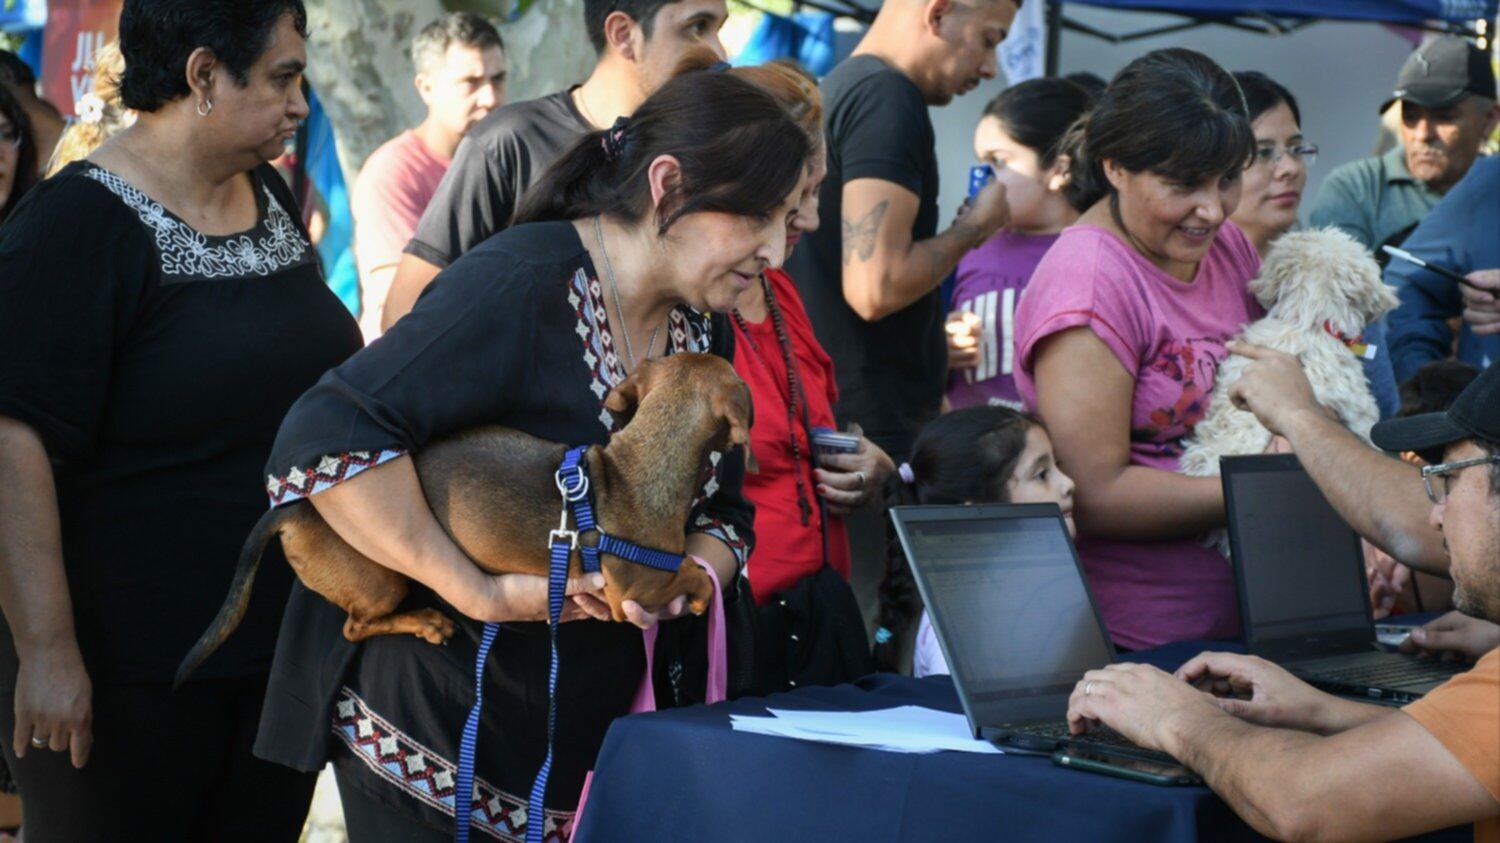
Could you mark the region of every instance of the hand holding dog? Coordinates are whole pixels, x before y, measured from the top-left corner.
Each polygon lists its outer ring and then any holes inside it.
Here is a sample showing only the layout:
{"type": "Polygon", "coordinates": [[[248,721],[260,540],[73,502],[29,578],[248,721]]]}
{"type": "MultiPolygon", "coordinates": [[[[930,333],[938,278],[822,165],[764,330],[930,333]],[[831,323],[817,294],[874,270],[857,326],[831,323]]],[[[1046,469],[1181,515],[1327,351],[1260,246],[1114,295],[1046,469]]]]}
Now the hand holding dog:
{"type": "Polygon", "coordinates": [[[1500,334],[1500,269],[1486,269],[1469,273],[1467,277],[1471,283],[1458,285],[1463,297],[1464,308],[1463,317],[1476,335],[1482,336],[1500,334]]]}
{"type": "Polygon", "coordinates": [[[1230,388],[1230,399],[1237,408],[1253,413],[1262,424],[1275,435],[1284,435],[1289,420],[1300,412],[1308,410],[1317,412],[1322,410],[1298,359],[1287,353],[1234,341],[1227,346],[1230,353],[1249,358],[1253,361],[1244,369],[1239,380],[1230,388]]]}

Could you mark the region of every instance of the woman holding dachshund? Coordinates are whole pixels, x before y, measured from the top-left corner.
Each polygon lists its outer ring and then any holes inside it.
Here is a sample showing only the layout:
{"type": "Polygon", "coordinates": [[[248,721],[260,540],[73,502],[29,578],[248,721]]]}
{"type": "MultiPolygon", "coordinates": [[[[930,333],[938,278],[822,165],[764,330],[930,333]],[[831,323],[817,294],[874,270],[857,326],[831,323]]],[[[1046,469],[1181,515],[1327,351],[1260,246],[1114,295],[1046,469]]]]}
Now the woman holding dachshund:
{"type": "MultiPolygon", "coordinates": [[[[604,408],[605,396],[647,358],[695,350],[731,358],[731,332],[723,314],[765,268],[780,266],[809,147],[808,138],[771,96],[730,73],[695,70],[679,74],[612,130],[588,134],[533,187],[515,226],[493,237],[445,270],[411,312],[381,339],[326,376],[291,409],[270,461],[268,490],[276,503],[307,498],[339,536],[367,557],[415,580],[407,607],[435,607],[458,624],[446,647],[390,634],[351,645],[342,635],[344,613],[298,584],[293,590],[257,749],[263,756],[309,771],[332,759],[353,840],[442,840],[453,833],[454,788],[460,736],[474,692],[473,664],[483,622],[503,622],[485,670],[472,822],[502,836],[522,836],[529,822],[566,838],[581,787],[611,719],[626,712],[646,664],[638,629],[682,612],[681,598],[665,606],[624,605],[632,624],[607,623],[597,574],[573,583],[559,638],[558,717],[545,817],[526,815],[526,796],[547,751],[549,633],[545,625],[547,581],[535,575],[488,575],[474,566],[445,533],[426,502],[409,454],[439,437],[483,424],[498,424],[572,446],[605,443],[618,422],[604,408]]],[[[706,560],[726,586],[737,577],[752,540],[752,509],[742,498],[742,452],[723,455],[687,521],[687,553],[706,560]]]]}
{"type": "Polygon", "coordinates": [[[267,505],[257,479],[286,410],[322,373],[361,347],[357,325],[326,287],[292,195],[266,162],[279,155],[308,110],[299,85],[306,56],[302,0],[125,0],[119,34],[126,62],[121,94],[140,120],[94,153],[35,187],[0,229],[0,581],[0,735],[25,804],[26,837],[35,840],[296,840],[314,786],[312,775],[256,759],[251,753],[282,610],[292,579],[280,558],[268,563],[241,631],[186,686],[171,691],[173,668],[213,615],[229,584],[243,539],[267,505]]]}

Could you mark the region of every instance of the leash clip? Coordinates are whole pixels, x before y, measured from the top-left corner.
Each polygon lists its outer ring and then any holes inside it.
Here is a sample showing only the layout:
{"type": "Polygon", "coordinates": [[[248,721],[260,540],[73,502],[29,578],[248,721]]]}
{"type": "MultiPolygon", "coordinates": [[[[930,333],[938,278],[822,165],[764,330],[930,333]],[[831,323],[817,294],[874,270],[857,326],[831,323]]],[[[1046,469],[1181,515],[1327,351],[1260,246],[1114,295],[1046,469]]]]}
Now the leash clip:
{"type": "Polygon", "coordinates": [[[587,495],[589,488],[589,478],[577,465],[569,469],[559,469],[555,475],[556,486],[566,502],[576,502],[581,500],[587,495]]]}
{"type": "Polygon", "coordinates": [[[577,531],[567,529],[568,525],[568,508],[565,503],[558,528],[549,532],[548,547],[553,549],[560,541],[568,546],[570,550],[576,550],[579,546],[579,536],[577,531]]]}

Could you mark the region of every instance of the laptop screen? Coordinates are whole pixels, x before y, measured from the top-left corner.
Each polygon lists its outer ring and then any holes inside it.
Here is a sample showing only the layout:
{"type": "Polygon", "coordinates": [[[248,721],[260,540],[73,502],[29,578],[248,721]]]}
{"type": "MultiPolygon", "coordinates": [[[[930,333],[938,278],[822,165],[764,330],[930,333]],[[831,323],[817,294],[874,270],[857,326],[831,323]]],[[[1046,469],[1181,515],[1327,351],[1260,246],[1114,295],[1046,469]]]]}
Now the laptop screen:
{"type": "Polygon", "coordinates": [[[1374,640],[1359,537],[1332,507],[1293,456],[1260,456],[1225,459],[1223,471],[1233,543],[1234,564],[1239,568],[1242,612],[1247,641],[1253,644],[1294,638],[1325,637],[1334,633],[1360,633],[1364,639],[1374,640]]]}
{"type": "Polygon", "coordinates": [[[1111,663],[1113,653],[1099,621],[1063,521],[1054,506],[932,507],[895,511],[908,555],[916,570],[931,617],[958,685],[979,724],[997,722],[981,713],[986,707],[1017,698],[1070,693],[1083,672],[1111,663]],[[998,514],[1003,511],[1027,513],[1023,516],[998,514]]]}

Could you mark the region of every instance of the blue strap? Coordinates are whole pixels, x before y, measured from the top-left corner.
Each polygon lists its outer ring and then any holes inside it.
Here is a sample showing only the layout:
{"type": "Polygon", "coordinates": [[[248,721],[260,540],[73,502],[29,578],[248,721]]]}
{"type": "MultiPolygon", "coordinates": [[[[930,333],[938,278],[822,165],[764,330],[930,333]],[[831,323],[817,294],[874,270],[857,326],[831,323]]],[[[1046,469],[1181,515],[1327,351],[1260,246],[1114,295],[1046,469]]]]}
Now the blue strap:
{"type": "Polygon", "coordinates": [[[653,549],[644,548],[631,542],[606,534],[600,531],[596,553],[600,551],[634,563],[674,573],[680,568],[684,560],[684,556],[653,549]]]}
{"type": "MultiPolygon", "coordinates": [[[[556,475],[557,485],[566,505],[572,509],[575,525],[575,536],[598,530],[592,507],[592,497],[589,493],[589,480],[584,471],[583,458],[587,451],[587,447],[579,447],[568,450],[556,475]]],[[[582,567],[585,573],[598,573],[601,569],[598,547],[593,546],[580,546],[582,567]]],[[[560,530],[566,531],[565,523],[560,530]]]]}
{"type": "MultiPolygon", "coordinates": [[[[649,548],[603,533],[595,521],[584,462],[586,446],[568,450],[556,474],[556,483],[565,504],[559,528],[549,534],[548,608],[550,651],[548,690],[547,750],[529,796],[525,827],[527,843],[544,843],[546,790],[553,762],[556,726],[556,688],[559,669],[558,632],[565,599],[571,552],[578,548],[585,573],[599,572],[601,551],[631,562],[667,571],[677,571],[685,557],[649,548]],[[577,536],[591,531],[598,534],[597,546],[582,545],[577,536]],[[575,525],[569,530],[568,515],[571,510],[575,525]]],[[[473,784],[475,756],[483,697],[483,671],[499,625],[487,622],[475,660],[475,697],[461,736],[455,798],[455,842],[467,842],[473,813],[473,784]]]]}
{"type": "Polygon", "coordinates": [[[556,724],[556,688],[559,669],[558,635],[566,588],[571,547],[567,544],[553,543],[549,571],[549,620],[550,656],[548,686],[547,750],[544,760],[537,774],[529,797],[526,826],[526,843],[544,843],[545,809],[544,799],[553,761],[556,724]]]}
{"type": "Polygon", "coordinates": [[[483,670],[499,627],[499,623],[486,623],[483,628],[482,636],[475,660],[475,689],[474,700],[467,717],[460,742],[457,776],[454,793],[455,843],[467,843],[472,819],[474,765],[480,719],[483,702],[483,670]]]}

